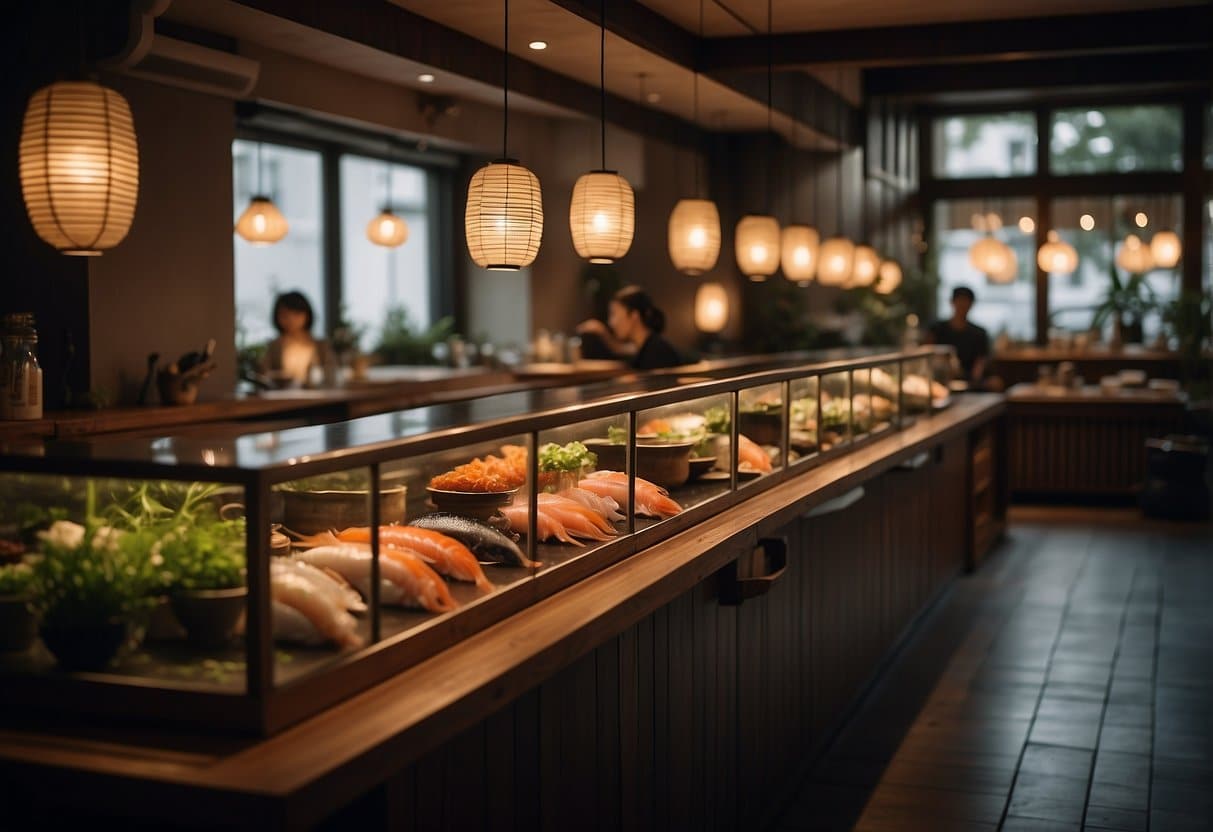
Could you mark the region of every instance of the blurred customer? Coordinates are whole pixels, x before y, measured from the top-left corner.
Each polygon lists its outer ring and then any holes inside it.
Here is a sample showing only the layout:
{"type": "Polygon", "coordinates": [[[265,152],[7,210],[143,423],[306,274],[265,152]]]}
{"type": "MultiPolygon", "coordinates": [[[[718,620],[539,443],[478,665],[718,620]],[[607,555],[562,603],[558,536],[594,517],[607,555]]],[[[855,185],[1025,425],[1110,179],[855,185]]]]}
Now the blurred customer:
{"type": "Polygon", "coordinates": [[[269,343],[265,357],[265,372],[278,385],[284,387],[319,386],[333,383],[336,373],[336,360],[326,340],[314,338],[310,331],[314,322],[313,308],[305,295],[297,290],[279,294],[274,303],[272,321],[280,335],[269,343]]]}
{"type": "Polygon", "coordinates": [[[1001,390],[1003,385],[1000,378],[986,376],[990,351],[990,340],[987,331],[968,320],[968,316],[975,302],[975,293],[967,286],[956,286],[951,293],[952,316],[948,319],[937,322],[928,329],[925,339],[925,343],[953,346],[965,381],[973,389],[1001,390]]]}
{"type": "Polygon", "coordinates": [[[638,286],[628,286],[616,293],[609,304],[607,325],[596,319],[587,320],[578,326],[579,334],[597,336],[618,359],[629,360],[634,369],[647,370],[683,365],[687,361],[661,334],[665,324],[665,315],[652,301],[646,292],[638,286]]]}

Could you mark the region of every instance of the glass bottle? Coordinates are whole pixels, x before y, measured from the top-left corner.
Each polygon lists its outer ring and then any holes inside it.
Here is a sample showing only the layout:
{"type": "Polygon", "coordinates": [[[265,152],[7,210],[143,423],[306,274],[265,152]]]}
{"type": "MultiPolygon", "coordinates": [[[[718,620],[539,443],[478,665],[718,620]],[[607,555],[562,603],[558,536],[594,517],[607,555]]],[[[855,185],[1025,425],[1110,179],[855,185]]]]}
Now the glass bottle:
{"type": "Polygon", "coordinates": [[[3,386],[2,404],[0,408],[0,418],[12,420],[41,420],[43,413],[43,375],[36,356],[37,340],[33,314],[27,313],[14,313],[6,316],[4,322],[3,349],[3,370],[0,376],[3,386]]]}

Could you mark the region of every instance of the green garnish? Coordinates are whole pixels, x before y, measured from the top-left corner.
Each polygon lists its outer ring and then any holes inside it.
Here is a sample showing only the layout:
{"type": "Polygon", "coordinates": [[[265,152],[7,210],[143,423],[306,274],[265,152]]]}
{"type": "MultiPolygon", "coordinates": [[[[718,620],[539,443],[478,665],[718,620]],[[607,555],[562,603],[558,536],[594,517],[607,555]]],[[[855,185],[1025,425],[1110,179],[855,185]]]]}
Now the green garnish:
{"type": "Polygon", "coordinates": [[[26,594],[31,586],[34,575],[31,565],[24,562],[0,566],[0,596],[21,596],[26,594]]]}
{"type": "Polygon", "coordinates": [[[546,472],[555,471],[572,472],[594,467],[597,462],[597,456],[586,448],[581,442],[574,441],[562,446],[552,442],[542,446],[539,451],[539,469],[546,472]]]}
{"type": "Polygon", "coordinates": [[[607,437],[610,444],[624,444],[627,442],[628,432],[626,428],[612,425],[607,428],[607,437]]]}
{"type": "Polygon", "coordinates": [[[708,432],[723,434],[729,433],[730,429],[730,415],[727,407],[712,407],[704,410],[705,427],[708,432]]]}

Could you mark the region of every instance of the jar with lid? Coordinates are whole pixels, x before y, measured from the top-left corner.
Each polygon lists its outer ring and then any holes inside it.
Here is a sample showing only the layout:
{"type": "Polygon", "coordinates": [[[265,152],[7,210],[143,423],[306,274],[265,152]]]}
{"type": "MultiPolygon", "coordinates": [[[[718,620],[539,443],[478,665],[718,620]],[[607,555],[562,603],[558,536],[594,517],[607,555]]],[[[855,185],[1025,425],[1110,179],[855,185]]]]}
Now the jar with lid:
{"type": "Polygon", "coordinates": [[[30,313],[12,313],[4,317],[0,337],[2,348],[0,355],[0,419],[17,420],[35,420],[43,417],[43,375],[37,359],[37,335],[34,325],[34,316],[30,313]]]}

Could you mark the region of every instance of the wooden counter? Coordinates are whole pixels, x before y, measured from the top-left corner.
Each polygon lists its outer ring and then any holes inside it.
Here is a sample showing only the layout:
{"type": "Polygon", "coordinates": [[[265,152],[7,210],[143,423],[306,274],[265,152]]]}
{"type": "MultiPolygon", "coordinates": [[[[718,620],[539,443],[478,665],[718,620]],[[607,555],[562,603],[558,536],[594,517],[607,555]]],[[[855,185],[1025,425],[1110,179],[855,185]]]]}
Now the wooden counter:
{"type": "Polygon", "coordinates": [[[1001,378],[1007,387],[1017,384],[1035,382],[1038,377],[1038,367],[1042,364],[1055,365],[1065,360],[1075,364],[1075,372],[1089,383],[1097,384],[1102,376],[1115,374],[1122,369],[1144,370],[1150,378],[1179,378],[1181,373],[1181,358],[1178,353],[1154,350],[1134,345],[1127,345],[1119,350],[1102,349],[1066,350],[1044,347],[1023,347],[996,353],[992,357],[988,372],[1001,378]]]}
{"type": "Polygon", "coordinates": [[[1008,460],[1012,497],[1023,500],[1066,498],[1132,498],[1145,478],[1146,456],[1145,439],[1184,431],[1187,400],[1182,394],[1144,389],[1126,389],[1105,393],[1097,386],[1069,389],[1020,384],[1007,391],[1008,460]]]}
{"type": "Polygon", "coordinates": [[[309,827],[323,820],[354,828],[578,828],[595,819],[608,827],[697,828],[705,824],[754,825],[795,778],[791,766],[822,741],[917,615],[969,561],[968,451],[973,432],[998,420],[1005,406],[1000,396],[977,394],[960,398],[950,409],[810,470],[788,472],[779,484],[574,585],[393,678],[265,741],[137,735],[92,727],[68,736],[13,722],[0,735],[0,774],[12,794],[9,817],[69,819],[78,815],[121,816],[163,823],[267,829],[309,827]],[[719,604],[717,572],[766,538],[786,539],[789,568],[768,594],[734,607],[719,604]]]}

